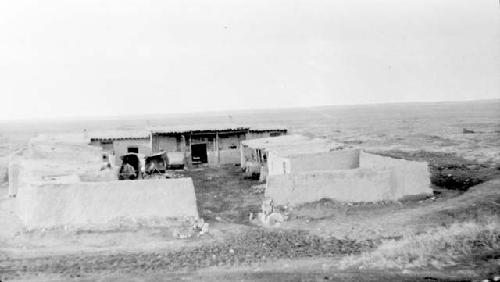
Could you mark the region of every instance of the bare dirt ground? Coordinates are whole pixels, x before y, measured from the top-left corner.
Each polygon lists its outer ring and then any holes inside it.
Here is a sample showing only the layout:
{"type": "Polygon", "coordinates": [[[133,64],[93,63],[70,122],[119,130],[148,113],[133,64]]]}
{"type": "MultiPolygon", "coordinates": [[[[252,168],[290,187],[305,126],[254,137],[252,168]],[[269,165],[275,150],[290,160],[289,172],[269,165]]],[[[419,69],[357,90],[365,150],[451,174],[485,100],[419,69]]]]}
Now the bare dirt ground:
{"type": "MultiPolygon", "coordinates": [[[[183,222],[176,227],[127,225],[111,230],[94,231],[84,230],[25,230],[13,213],[13,200],[6,197],[6,179],[0,179],[0,280],[21,279],[28,281],[156,281],[160,280],[249,281],[331,280],[340,281],[379,281],[480,280],[500,275],[500,128],[500,101],[471,103],[387,105],[379,107],[320,108],[232,114],[232,119],[238,123],[281,124],[288,126],[291,132],[353,144],[370,151],[395,157],[429,161],[435,197],[405,199],[398,202],[351,204],[343,204],[326,199],[291,209],[289,220],[278,227],[267,228],[249,220],[249,214],[258,212],[264,196],[262,192],[253,188],[257,181],[244,178],[238,166],[227,166],[220,168],[201,168],[184,172],[186,176],[192,177],[195,185],[199,215],[210,224],[210,234],[184,239],[173,238],[173,228],[183,229],[183,222]],[[462,128],[472,129],[474,134],[463,134],[462,128]]],[[[2,155],[23,146],[34,131],[25,132],[2,126],[2,155]]],[[[121,129],[144,128],[146,121],[120,121],[59,125],[58,130],[65,131],[79,127],[105,127],[121,129]]],[[[170,118],[147,121],[151,125],[165,125],[179,123],[181,119],[170,118]]],[[[204,116],[205,122],[217,122],[228,117],[204,116]]],[[[182,117],[183,122],[199,122],[199,117],[182,117]]],[[[38,125],[37,130],[53,129],[48,125],[38,125]]]]}
{"type": "Polygon", "coordinates": [[[185,240],[173,239],[170,228],[137,228],[102,232],[62,231],[58,230],[22,232],[1,249],[4,256],[0,261],[0,271],[5,279],[23,278],[28,279],[95,279],[102,277],[117,281],[130,278],[154,280],[154,277],[215,280],[267,280],[276,276],[283,280],[294,279],[316,280],[327,276],[337,280],[348,279],[350,273],[358,273],[360,280],[369,281],[373,277],[397,281],[428,277],[451,279],[457,278],[455,269],[463,270],[460,277],[473,278],[484,277],[496,271],[490,264],[500,253],[491,253],[491,259],[475,258],[462,265],[439,269],[433,268],[416,271],[388,270],[362,275],[363,269],[339,269],[337,265],[341,256],[359,254],[376,248],[383,240],[403,238],[406,234],[417,234],[436,227],[446,226],[458,221],[479,220],[500,214],[500,180],[494,180],[475,187],[464,193],[447,190],[433,198],[410,199],[400,202],[353,204],[342,204],[327,200],[308,204],[291,211],[291,219],[277,228],[264,228],[249,222],[248,213],[257,211],[264,194],[256,194],[251,187],[259,182],[244,178],[237,166],[227,166],[222,168],[201,168],[185,173],[194,178],[201,217],[211,224],[210,234],[185,240]],[[289,266],[274,268],[280,260],[289,266]]]}

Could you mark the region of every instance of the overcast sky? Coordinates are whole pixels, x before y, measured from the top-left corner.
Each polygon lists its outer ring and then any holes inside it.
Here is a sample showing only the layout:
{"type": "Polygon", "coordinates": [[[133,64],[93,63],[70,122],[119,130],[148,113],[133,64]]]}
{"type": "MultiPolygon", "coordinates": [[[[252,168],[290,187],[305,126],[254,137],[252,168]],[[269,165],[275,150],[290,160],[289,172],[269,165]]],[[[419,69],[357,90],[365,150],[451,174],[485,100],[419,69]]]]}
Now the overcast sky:
{"type": "Polygon", "coordinates": [[[420,101],[462,100],[500,98],[500,7],[498,0],[222,0],[134,0],[46,0],[40,1],[6,0],[0,3],[0,119],[100,116],[153,113],[169,113],[232,109],[285,107],[317,105],[420,101]]]}

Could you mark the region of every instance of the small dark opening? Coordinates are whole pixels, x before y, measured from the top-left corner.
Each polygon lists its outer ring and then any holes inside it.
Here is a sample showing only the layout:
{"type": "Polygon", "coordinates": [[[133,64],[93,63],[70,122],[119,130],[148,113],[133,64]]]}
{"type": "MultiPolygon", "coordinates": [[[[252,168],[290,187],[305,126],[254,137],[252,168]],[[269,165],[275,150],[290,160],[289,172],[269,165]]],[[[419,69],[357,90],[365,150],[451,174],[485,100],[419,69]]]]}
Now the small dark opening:
{"type": "Polygon", "coordinates": [[[127,150],[128,153],[139,153],[139,151],[138,147],[128,147],[127,150]]]}
{"type": "Polygon", "coordinates": [[[207,153],[206,144],[193,144],[195,145],[191,145],[191,153],[192,163],[194,164],[207,163],[208,161],[207,153]]]}

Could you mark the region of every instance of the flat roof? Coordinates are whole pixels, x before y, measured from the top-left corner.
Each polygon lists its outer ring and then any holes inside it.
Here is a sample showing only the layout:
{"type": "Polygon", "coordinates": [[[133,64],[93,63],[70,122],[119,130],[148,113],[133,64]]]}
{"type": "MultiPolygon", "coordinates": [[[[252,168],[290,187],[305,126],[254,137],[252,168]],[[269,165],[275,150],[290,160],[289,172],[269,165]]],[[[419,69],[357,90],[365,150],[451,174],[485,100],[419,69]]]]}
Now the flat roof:
{"type": "Polygon", "coordinates": [[[206,132],[229,131],[258,131],[286,131],[287,129],[281,126],[261,126],[251,127],[247,125],[228,123],[222,124],[209,124],[187,125],[181,125],[157,127],[152,127],[147,130],[120,130],[98,131],[92,131],[88,132],[88,137],[92,140],[113,140],[136,139],[149,139],[151,134],[177,134],[197,132],[206,132]]]}
{"type": "Polygon", "coordinates": [[[252,127],[248,125],[237,124],[231,123],[225,123],[221,124],[209,124],[187,125],[180,125],[164,127],[154,127],[150,129],[153,134],[178,134],[194,132],[200,132],[231,131],[286,131],[286,128],[282,127],[260,126],[252,127]]]}
{"type": "Polygon", "coordinates": [[[251,126],[249,130],[251,132],[272,131],[286,131],[288,130],[287,127],[286,127],[282,125],[254,125],[256,126],[251,126]]]}
{"type": "Polygon", "coordinates": [[[111,130],[109,131],[94,131],[88,132],[88,137],[92,140],[114,140],[135,139],[149,139],[150,135],[150,132],[146,130],[111,130]]]}

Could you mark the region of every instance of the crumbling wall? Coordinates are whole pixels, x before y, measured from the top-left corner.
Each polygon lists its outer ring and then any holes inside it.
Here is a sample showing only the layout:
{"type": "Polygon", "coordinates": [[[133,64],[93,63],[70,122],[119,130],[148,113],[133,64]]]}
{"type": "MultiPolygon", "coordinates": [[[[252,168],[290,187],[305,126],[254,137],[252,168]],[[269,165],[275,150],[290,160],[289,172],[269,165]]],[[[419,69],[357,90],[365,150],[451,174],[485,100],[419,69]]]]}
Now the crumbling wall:
{"type": "Polygon", "coordinates": [[[27,228],[48,228],[62,226],[82,228],[102,227],[111,226],[121,220],[150,220],[168,218],[198,217],[194,187],[191,178],[181,178],[177,179],[165,179],[142,181],[132,181],[86,182],[58,184],[54,183],[34,183],[20,190],[17,197],[17,213],[27,228]]]}
{"type": "Polygon", "coordinates": [[[392,171],[389,169],[378,170],[366,169],[354,169],[356,170],[334,171],[320,171],[296,174],[273,175],[269,175],[267,179],[265,195],[273,200],[275,204],[282,205],[293,205],[304,203],[317,201],[323,198],[328,198],[346,202],[372,202],[386,200],[395,200],[394,191],[395,187],[392,181],[392,171]]]}
{"type": "Polygon", "coordinates": [[[339,170],[354,169],[359,167],[359,163],[360,153],[358,149],[353,150],[344,150],[327,152],[323,152],[311,154],[305,154],[293,156],[291,158],[291,173],[297,173],[309,171],[326,170],[339,170]]]}

